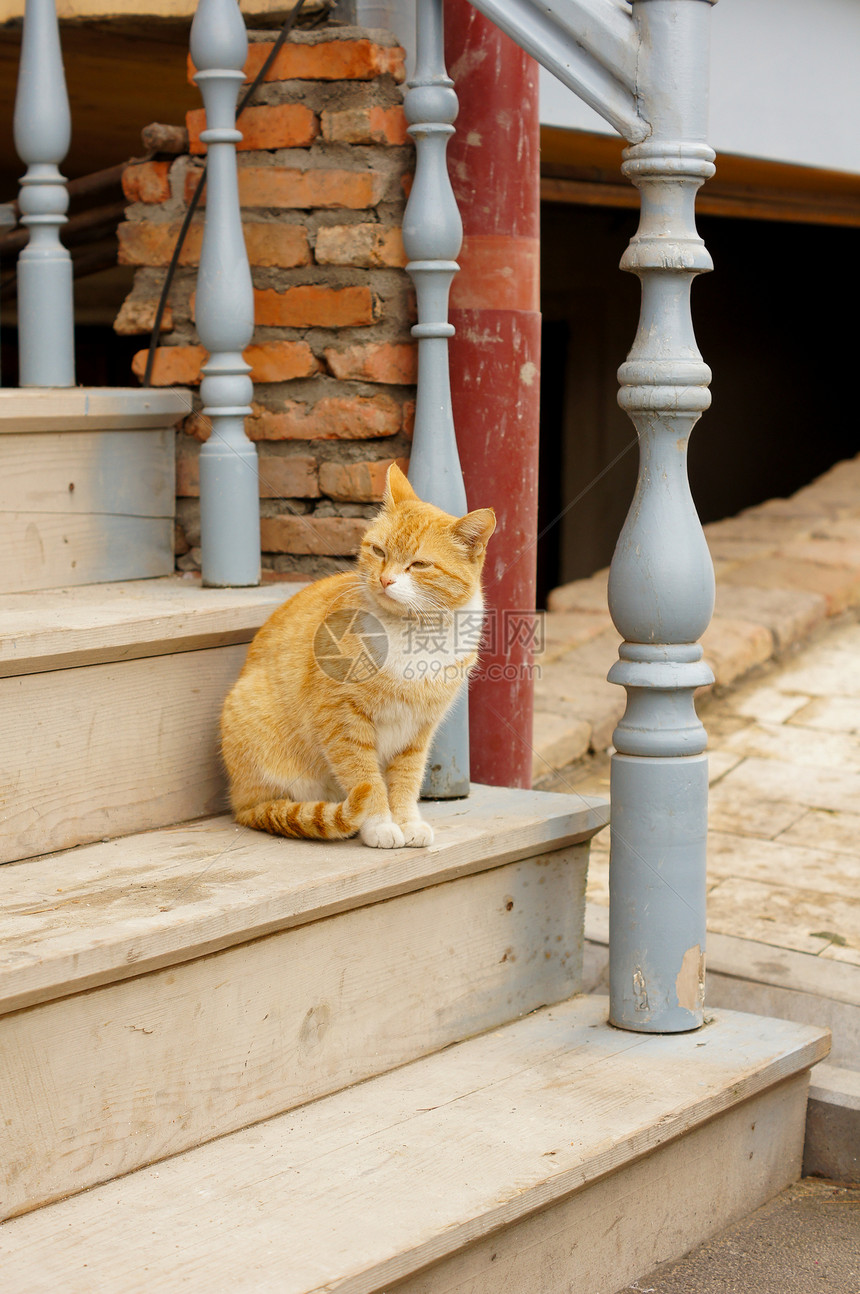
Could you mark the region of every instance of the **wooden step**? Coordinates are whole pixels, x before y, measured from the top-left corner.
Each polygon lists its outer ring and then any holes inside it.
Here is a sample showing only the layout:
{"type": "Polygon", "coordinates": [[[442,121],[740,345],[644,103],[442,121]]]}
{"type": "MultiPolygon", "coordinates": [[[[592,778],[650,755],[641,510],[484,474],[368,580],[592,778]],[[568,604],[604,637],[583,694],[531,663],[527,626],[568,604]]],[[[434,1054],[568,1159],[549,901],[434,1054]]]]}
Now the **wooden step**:
{"type": "MultiPolygon", "coordinates": [[[[708,932],[706,1001],[709,1007],[725,1008],[826,1027],[831,1031],[832,1043],[827,1065],[813,1071],[804,1152],[804,1173],[845,1181],[860,1181],[860,966],[747,938],[708,932]]],[[[590,901],[585,912],[584,988],[603,992],[608,982],[608,909],[590,901]]]]}
{"type": "Polygon", "coordinates": [[[8,865],[0,871],[0,1161],[4,1166],[2,1214],[11,1215],[141,1166],[359,1081],[579,991],[587,843],[608,817],[604,802],[566,796],[476,787],[467,800],[425,805],[438,837],[430,849],[374,850],[352,841],[329,843],[275,839],[218,818],[8,865]]]}
{"type": "Polygon", "coordinates": [[[666,1037],[632,1034],[606,1026],[606,999],[581,996],[160,1164],[5,1224],[0,1235],[4,1284],[16,1294],[89,1294],[96,1289],[118,1294],[278,1290],[278,1294],[395,1294],[437,1294],[468,1289],[469,1294],[568,1294],[572,1290],[611,1294],[761,1204],[798,1176],[809,1066],[827,1051],[827,1034],[820,1029],[719,1011],[701,1031],[666,1037]]]}
{"type": "Polygon", "coordinates": [[[29,390],[0,388],[0,592],[15,592],[164,575],[173,570],[173,532],[175,508],[174,426],[191,408],[190,392],[179,390],[87,388],[29,390]]]}
{"type": "MultiPolygon", "coordinates": [[[[707,971],[706,998],[708,1005],[824,1026],[832,1032],[831,1064],[860,1071],[860,965],[752,939],[709,931],[707,942],[707,971]]],[[[603,991],[608,980],[609,909],[596,902],[588,902],[586,917],[587,988],[603,991]]]]}
{"type": "Polygon", "coordinates": [[[217,727],[221,703],[242,666],[247,644],[268,615],[300,585],[280,583],[252,589],[204,589],[195,578],[173,577],[0,596],[0,729],[4,733],[0,754],[0,863],[214,813],[226,808],[225,783],[218,750],[217,727]]]}

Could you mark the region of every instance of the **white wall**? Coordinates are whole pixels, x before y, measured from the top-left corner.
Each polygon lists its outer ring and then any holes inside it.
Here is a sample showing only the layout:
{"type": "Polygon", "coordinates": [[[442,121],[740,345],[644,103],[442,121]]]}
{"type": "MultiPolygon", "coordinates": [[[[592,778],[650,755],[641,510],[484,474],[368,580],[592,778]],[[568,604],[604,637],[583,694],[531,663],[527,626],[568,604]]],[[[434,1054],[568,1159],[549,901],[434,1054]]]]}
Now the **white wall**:
{"type": "MultiPolygon", "coordinates": [[[[719,151],[860,174],[860,0],[719,0],[712,13],[710,144],[719,151]]],[[[613,133],[602,119],[541,68],[541,123],[577,129],[613,133]]]]}

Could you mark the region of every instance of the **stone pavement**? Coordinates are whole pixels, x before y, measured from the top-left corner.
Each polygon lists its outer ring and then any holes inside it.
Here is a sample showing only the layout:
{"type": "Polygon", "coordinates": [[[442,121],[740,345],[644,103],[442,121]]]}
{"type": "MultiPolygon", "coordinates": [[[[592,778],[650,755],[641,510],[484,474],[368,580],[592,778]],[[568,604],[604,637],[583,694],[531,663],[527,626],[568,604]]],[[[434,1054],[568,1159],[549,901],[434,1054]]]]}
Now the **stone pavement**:
{"type": "MultiPolygon", "coordinates": [[[[717,571],[717,613],[704,639],[705,655],[716,673],[717,684],[698,697],[698,708],[709,734],[710,797],[709,842],[709,932],[774,946],[824,962],[860,969],[860,456],[841,463],[789,499],[769,501],[737,517],[705,527],[717,571]]],[[[606,628],[605,573],[555,590],[546,619],[546,651],[542,657],[535,728],[535,785],[544,789],[579,789],[608,795],[610,734],[624,708],[624,690],[604,680],[617,655],[618,633],[606,628]]],[[[589,895],[593,906],[608,905],[607,832],[595,840],[589,895]]],[[[860,1033],[854,1067],[860,1070],[860,1033]]]]}
{"type": "MultiPolygon", "coordinates": [[[[837,465],[788,499],[773,499],[733,517],[704,527],[714,561],[717,587],[715,615],[702,641],[706,658],[714,672],[718,690],[738,680],[754,668],[782,656],[828,620],[860,604],[860,455],[837,465]]],[[[536,686],[533,738],[533,775],[536,785],[548,774],[590,753],[604,752],[625,706],[624,689],[606,682],[606,674],[616,659],[620,639],[610,620],[607,605],[607,570],[552,591],[545,621],[545,650],[540,658],[541,678],[536,686]]]]}
{"type": "MultiPolygon", "coordinates": [[[[825,961],[860,969],[860,618],[848,612],[813,641],[698,707],[709,734],[708,931],[791,950],[825,961]]],[[[543,789],[562,789],[566,781],[584,793],[608,794],[609,760],[605,754],[541,782],[543,789]]],[[[608,833],[604,832],[594,841],[588,896],[593,904],[608,907],[608,833]]],[[[860,1070],[860,1037],[856,1065],[860,1070]]]]}
{"type": "MultiPolygon", "coordinates": [[[[811,1090],[805,1170],[860,1182],[860,457],[840,464],[788,500],[774,500],[706,529],[717,572],[717,614],[703,642],[718,683],[699,697],[698,708],[709,734],[710,800],[708,864],[708,1000],[711,1004],[827,1025],[835,1035],[828,1065],[816,1067],[811,1090]]],[[[605,574],[555,590],[546,619],[546,643],[535,723],[535,785],[543,789],[609,794],[609,741],[624,706],[624,691],[604,681],[620,640],[606,622],[605,574]]],[[[591,988],[605,988],[608,924],[608,836],[604,831],[593,843],[586,918],[587,971],[591,988]]]]}

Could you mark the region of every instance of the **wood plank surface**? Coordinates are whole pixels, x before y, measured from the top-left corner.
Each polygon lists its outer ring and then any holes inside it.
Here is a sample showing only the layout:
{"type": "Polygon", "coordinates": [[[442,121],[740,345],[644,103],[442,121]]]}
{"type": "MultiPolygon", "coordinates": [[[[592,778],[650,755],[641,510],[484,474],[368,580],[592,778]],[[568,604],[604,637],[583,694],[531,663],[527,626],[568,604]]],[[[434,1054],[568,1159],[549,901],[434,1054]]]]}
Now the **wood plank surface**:
{"type": "Polygon", "coordinates": [[[65,516],[49,513],[20,511],[0,513],[0,592],[12,593],[82,584],[152,577],[169,574],[174,568],[173,541],[174,522],[171,518],[85,514],[78,516],[65,516]]]}
{"type": "Polygon", "coordinates": [[[76,388],[68,390],[22,391],[0,389],[0,592],[9,593],[168,574],[173,568],[174,465],[172,449],[174,425],[189,405],[188,393],[76,388]]]}
{"type": "Polygon", "coordinates": [[[244,660],[245,647],[234,646],[8,678],[0,689],[0,728],[5,736],[0,751],[0,860],[8,861],[213,813],[225,808],[225,780],[220,764],[217,729],[221,705],[244,660]]]}
{"type": "Polygon", "coordinates": [[[95,515],[173,518],[175,511],[175,474],[174,433],[172,428],[121,432],[92,431],[19,434],[0,436],[0,523],[7,514],[57,514],[68,518],[95,515]]]}
{"type": "Polygon", "coordinates": [[[608,805],[599,799],[473,785],[467,800],[423,804],[422,811],[435,828],[436,841],[429,849],[375,850],[355,841],[325,842],[280,839],[239,827],[224,816],[113,840],[0,868],[0,1012],[11,1010],[204,955],[282,929],[589,839],[608,820],[608,805]]]}
{"type": "Polygon", "coordinates": [[[575,846],[319,920],[201,959],[0,1017],[0,1161],[4,1166],[0,1216],[9,1216],[104,1181],[393,1068],[579,991],[587,847],[575,846]]]}
{"type": "MultiPolygon", "coordinates": [[[[792,1079],[825,1054],[827,1037],[816,1029],[724,1012],[701,1031],[662,1037],[628,1033],[606,1026],[606,999],[585,997],[534,1013],[520,1021],[104,1186],[7,1223],[0,1233],[4,1277],[29,1293],[61,1287],[70,1294],[104,1287],[115,1294],[182,1288],[192,1291],[277,1289],[282,1294],[329,1290],[352,1294],[377,1292],[575,1194],[771,1089],[778,1108],[781,1083],[792,1087],[791,1119],[766,1121],[770,1140],[780,1136],[784,1158],[791,1160],[801,1124],[806,1079],[792,1079]]],[[[691,1206],[664,1167],[626,1207],[662,1197],[666,1213],[691,1206]]],[[[746,1179],[756,1185],[758,1143],[746,1139],[746,1179]]],[[[710,1153],[698,1178],[704,1184],[718,1177],[710,1153]]],[[[707,1222],[714,1197],[711,1192],[696,1210],[707,1222]]],[[[738,1118],[732,1134],[755,1121],[738,1118]]]]}
{"type": "Polygon", "coordinates": [[[95,388],[76,387],[65,389],[42,389],[0,388],[0,436],[27,432],[48,433],[61,431],[122,430],[152,427],[172,427],[193,408],[190,392],[182,388],[160,389],[146,388],[95,388]]]}
{"type": "MultiPolygon", "coordinates": [[[[559,1294],[633,1291],[654,1294],[650,1281],[641,1279],[748,1215],[797,1179],[800,1169],[808,1080],[805,1073],[745,1102],[592,1185],[474,1243],[416,1275],[385,1287],[385,1294],[499,1294],[500,1290],[526,1294],[559,1294]]],[[[363,1288],[356,1281],[337,1286],[341,1294],[363,1288]]]]}
{"type": "Polygon", "coordinates": [[[299,583],[279,582],[254,588],[234,589],[202,588],[199,577],[171,574],[165,577],[0,596],[0,677],[160,654],[249,641],[275,608],[303,586],[299,583]]]}
{"type": "Polygon", "coordinates": [[[830,1059],[834,1065],[856,1067],[860,1053],[860,1004],[851,1004],[811,992],[792,990],[738,978],[731,974],[708,971],[705,1000],[709,1006],[746,1011],[762,1016],[771,1016],[830,1029],[833,1037],[830,1059]]]}

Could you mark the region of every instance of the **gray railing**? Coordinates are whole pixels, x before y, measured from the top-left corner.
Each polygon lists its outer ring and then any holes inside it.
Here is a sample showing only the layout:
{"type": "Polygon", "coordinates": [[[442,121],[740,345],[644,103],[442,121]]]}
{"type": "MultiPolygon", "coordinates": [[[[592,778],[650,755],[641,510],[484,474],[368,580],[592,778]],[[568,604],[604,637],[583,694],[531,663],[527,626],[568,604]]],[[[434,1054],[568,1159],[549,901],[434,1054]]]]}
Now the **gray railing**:
{"type": "Polygon", "coordinates": [[[260,532],[257,449],[245,434],[244,419],[251,414],[252,382],[242,352],[253,336],[254,310],[252,283],[242,230],[237,181],[236,145],[242,138],[236,127],[236,106],[247,55],[247,35],[236,0],[199,0],[191,32],[191,56],[197,70],[195,77],[206,107],[206,129],[200,137],[207,146],[207,202],[195,308],[198,335],[209,352],[201,388],[204,415],[211,421],[211,433],[200,452],[201,562],[204,584],[218,586],[248,586],[260,583],[260,532]]]}
{"type": "Polygon", "coordinates": [[[14,141],[19,156],[28,166],[22,181],[19,202],[21,221],[29,230],[29,241],[18,257],[19,381],[21,386],[44,387],[69,387],[75,385],[74,326],[71,256],[60,242],[59,232],[66,219],[68,192],[59,167],[69,148],[71,125],[54,0],[27,0],[24,19],[19,73],[14,116],[14,141]]]}
{"type": "MultiPolygon", "coordinates": [[[[200,0],[192,27],[191,52],[207,113],[208,200],[196,302],[196,321],[201,340],[210,353],[201,389],[205,414],[211,422],[211,435],[201,451],[200,479],[202,568],[204,584],[237,586],[260,583],[260,535],[256,448],[244,433],[244,419],[251,411],[252,386],[242,353],[253,334],[253,292],[241,224],[236,169],[236,103],[247,52],[246,32],[236,0],[200,0]]],[[[69,192],[59,167],[69,148],[71,128],[55,0],[26,0],[14,123],[15,148],[27,167],[19,197],[20,217],[30,236],[18,259],[19,385],[27,388],[75,386],[73,283],[71,256],[60,240],[60,227],[65,223],[69,192]]]]}
{"type": "MultiPolygon", "coordinates": [[[[706,142],[709,0],[567,0],[559,10],[536,0],[472,0],[473,4],[609,121],[628,141],[623,170],[641,192],[641,222],[621,263],[643,283],[640,327],[620,376],[620,402],[634,421],[641,445],[637,491],[610,569],[610,611],[624,641],[609,677],[627,690],[627,709],[614,734],[610,883],[610,1013],[615,1024],[641,1031],[680,1031],[702,1024],[705,933],[706,735],[693,707],[695,689],[712,679],[697,641],[713,613],[713,570],[687,482],[686,451],[690,431],[709,402],[709,373],[695,345],[690,308],[691,279],[711,266],[693,217],[696,190],[713,171],[713,153],[706,142]]],[[[192,53],[207,112],[208,200],[197,299],[197,330],[210,353],[201,393],[213,431],[200,456],[204,583],[257,584],[260,561],[256,450],[243,432],[253,390],[242,354],[253,330],[253,298],[238,205],[235,112],[247,42],[236,0],[200,0],[192,31],[192,53]]],[[[418,0],[417,63],[405,104],[417,150],[417,174],[406,213],[404,237],[418,299],[419,378],[411,476],[420,493],[453,513],[466,509],[452,420],[448,362],[448,293],[455,270],[462,231],[444,161],[458,103],[442,55],[442,0],[418,0]]],[[[22,385],[73,385],[71,263],[58,238],[68,201],[58,167],[68,147],[69,125],[53,0],[28,0],[15,124],[17,148],[28,165],[19,205],[32,236],[18,263],[22,385]]],[[[465,702],[437,741],[434,794],[459,794],[469,787],[465,702]]]]}
{"type": "MultiPolygon", "coordinates": [[[[418,343],[418,375],[415,422],[408,477],[420,497],[457,517],[468,511],[454,428],[449,371],[448,344],[455,331],[448,321],[448,300],[464,233],[446,164],[446,150],[458,109],[457,98],[444,64],[443,0],[419,0],[417,11],[416,65],[405,99],[405,111],[416,150],[416,173],[404,215],[403,240],[409,262],[406,267],[416,287],[418,322],[411,330],[418,343]]],[[[468,693],[464,689],[435,738],[422,793],[427,798],[453,798],[469,795],[468,693]]]]}
{"type": "Polygon", "coordinates": [[[635,496],[611,565],[609,596],[611,616],[624,639],[609,678],[627,689],[627,709],[613,736],[610,883],[610,1014],[614,1024],[640,1031],[684,1031],[703,1022],[707,797],[706,734],[694,710],[694,689],[713,680],[697,641],[711,618],[714,599],[713,569],[687,481],[686,450],[691,429],[709,403],[710,373],[696,347],[690,309],[691,278],[712,266],[695,226],[695,191],[713,171],[714,151],[706,144],[710,0],[633,0],[629,7],[610,0],[567,0],[557,7],[531,0],[471,0],[477,7],[628,139],[623,170],[641,192],[641,223],[620,263],[643,283],[640,326],[626,363],[620,367],[620,402],[635,423],[640,443],[640,466],[635,496]]]}
{"type": "MultiPolygon", "coordinates": [[[[703,1022],[707,800],[706,734],[695,712],[694,689],[713,680],[697,641],[711,618],[714,599],[713,568],[689,490],[686,467],[687,439],[709,401],[710,373],[695,345],[690,308],[691,279],[712,265],[694,224],[695,191],[713,171],[713,150],[706,144],[710,0],[634,0],[628,8],[609,0],[568,0],[558,9],[536,0],[471,0],[479,9],[628,139],[623,171],[641,191],[641,225],[620,263],[643,283],[640,325],[631,352],[619,371],[621,403],[637,427],[641,461],[635,497],[612,562],[609,588],[610,612],[624,640],[608,678],[627,689],[627,709],[613,736],[610,886],[610,1015],[615,1024],[642,1032],[684,1031],[703,1022]]],[[[417,0],[417,63],[405,105],[419,156],[403,233],[419,302],[419,412],[410,474],[420,493],[452,511],[465,506],[452,424],[447,361],[447,298],[460,244],[460,224],[443,162],[457,107],[456,94],[443,66],[442,0],[417,0]]],[[[463,713],[453,729],[440,732],[432,755],[440,781],[454,781],[468,756],[463,713]]]]}

